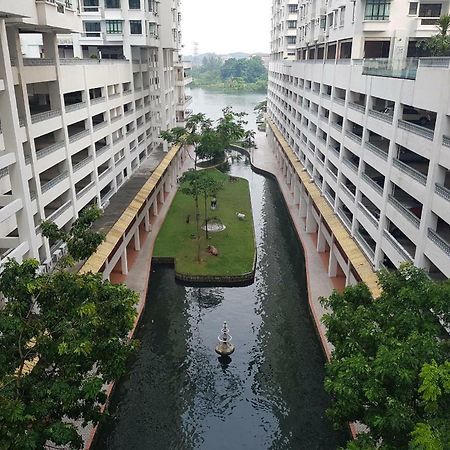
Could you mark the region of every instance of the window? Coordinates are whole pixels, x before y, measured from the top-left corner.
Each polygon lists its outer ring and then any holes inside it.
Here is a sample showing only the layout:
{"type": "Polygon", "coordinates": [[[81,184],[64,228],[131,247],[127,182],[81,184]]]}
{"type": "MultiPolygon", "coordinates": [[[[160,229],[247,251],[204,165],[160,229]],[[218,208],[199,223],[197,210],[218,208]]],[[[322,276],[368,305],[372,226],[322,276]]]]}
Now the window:
{"type": "Polygon", "coordinates": [[[389,18],[390,0],[367,0],[365,11],[365,20],[388,20],[389,18]]]}
{"type": "Polygon", "coordinates": [[[157,24],[153,22],[150,22],[149,25],[149,35],[155,37],[157,36],[157,24]]]}
{"type": "Polygon", "coordinates": [[[123,22],[120,20],[106,20],[106,33],[111,34],[122,34],[123,32],[123,22]]]}
{"type": "Polygon", "coordinates": [[[345,7],[342,7],[340,11],[340,21],[339,25],[342,26],[344,26],[345,14],[345,7]]]}
{"type": "Polygon", "coordinates": [[[290,45],[295,45],[296,43],[296,37],[294,36],[287,36],[287,44],[290,45]]]}
{"type": "Polygon", "coordinates": [[[129,0],[129,9],[140,9],[140,0],[129,0]]]}
{"type": "Polygon", "coordinates": [[[295,20],[289,20],[288,19],[287,24],[288,29],[295,29],[297,26],[297,21],[295,20]]]}
{"type": "Polygon", "coordinates": [[[156,15],[157,11],[157,5],[156,0],[149,0],[149,11],[155,13],[156,15]]]}
{"type": "Polygon", "coordinates": [[[289,3],[288,8],[289,13],[297,13],[298,9],[298,5],[296,4],[290,4],[289,3]]]}
{"type": "Polygon", "coordinates": [[[419,17],[436,17],[436,18],[440,17],[441,13],[442,4],[440,3],[422,3],[420,4],[419,13],[419,17]]]}
{"type": "Polygon", "coordinates": [[[418,2],[410,2],[409,5],[409,10],[408,14],[411,15],[417,15],[418,9],[418,2]]]}
{"type": "Polygon", "coordinates": [[[101,28],[100,27],[100,22],[96,22],[86,21],[83,24],[86,35],[86,36],[95,37],[100,37],[101,28]]]}
{"type": "Polygon", "coordinates": [[[133,34],[142,34],[142,22],[139,20],[130,20],[130,33],[133,34]]]}
{"type": "Polygon", "coordinates": [[[105,0],[105,8],[121,8],[120,0],[105,0]]]}

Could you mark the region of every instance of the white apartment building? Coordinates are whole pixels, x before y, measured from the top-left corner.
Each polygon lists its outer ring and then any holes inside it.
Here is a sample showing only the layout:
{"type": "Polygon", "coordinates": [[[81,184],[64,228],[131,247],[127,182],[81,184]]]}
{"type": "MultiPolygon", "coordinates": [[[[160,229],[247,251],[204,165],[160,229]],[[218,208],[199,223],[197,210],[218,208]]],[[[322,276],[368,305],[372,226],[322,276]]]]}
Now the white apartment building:
{"type": "Polygon", "coordinates": [[[1,0],[0,5],[0,200],[0,265],[8,258],[35,257],[48,266],[57,249],[49,247],[47,240],[42,238],[39,226],[42,220],[50,220],[62,227],[69,226],[81,209],[91,204],[106,206],[110,198],[149,156],[163,145],[159,138],[160,130],[184,124],[187,100],[183,89],[190,81],[188,68],[184,67],[178,52],[180,41],[179,0],[152,1],[148,0],[1,0]]]}
{"type": "Polygon", "coordinates": [[[450,58],[423,58],[423,51],[416,43],[437,33],[436,18],[450,11],[449,1],[345,0],[273,0],[271,45],[272,57],[269,72],[268,113],[336,214],[376,269],[383,267],[397,267],[404,261],[410,261],[428,271],[433,278],[440,279],[450,277],[450,58]]]}

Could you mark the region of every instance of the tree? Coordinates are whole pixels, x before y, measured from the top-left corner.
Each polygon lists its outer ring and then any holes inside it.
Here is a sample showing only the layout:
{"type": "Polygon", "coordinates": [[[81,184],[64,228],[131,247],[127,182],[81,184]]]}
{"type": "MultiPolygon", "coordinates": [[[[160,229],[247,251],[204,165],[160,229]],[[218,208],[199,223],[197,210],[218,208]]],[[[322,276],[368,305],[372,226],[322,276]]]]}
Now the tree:
{"type": "Polygon", "coordinates": [[[199,197],[201,193],[201,172],[194,169],[193,170],[189,170],[182,176],[180,181],[182,185],[181,192],[186,195],[190,196],[194,199],[195,205],[196,234],[197,246],[197,259],[199,263],[201,259],[200,256],[200,224],[199,197]]]}
{"type": "Polygon", "coordinates": [[[209,239],[208,226],[208,214],[207,199],[212,196],[216,197],[218,192],[223,189],[223,182],[215,178],[206,172],[201,170],[199,181],[199,189],[200,193],[204,196],[204,209],[205,231],[205,235],[206,239],[209,239]]]}
{"type": "Polygon", "coordinates": [[[206,117],[204,113],[198,113],[190,116],[186,122],[185,128],[180,127],[176,127],[166,131],[161,132],[160,137],[172,145],[177,144],[193,146],[194,150],[194,168],[196,171],[199,154],[198,152],[202,145],[202,141],[204,137],[211,129],[212,125],[212,121],[206,117]]]}
{"type": "MultiPolygon", "coordinates": [[[[0,290],[7,299],[0,313],[0,449],[42,449],[47,442],[76,449],[81,448],[83,443],[75,422],[85,425],[89,422],[98,423],[102,415],[101,408],[106,399],[104,386],[122,375],[125,371],[127,358],[136,344],[128,339],[128,334],[133,325],[136,313],[137,295],[122,285],[114,285],[102,279],[102,275],[89,273],[83,275],[58,269],[51,274],[38,274],[39,261],[30,259],[20,263],[10,259],[0,276],[0,290]]],[[[88,228],[97,215],[96,210],[86,210],[80,217],[70,232],[64,233],[46,225],[42,228],[44,235],[57,235],[67,241],[70,258],[76,260],[95,248],[94,241],[99,241],[88,228]],[[86,253],[82,249],[82,242],[86,242],[86,253]]]]}
{"type": "Polygon", "coordinates": [[[160,137],[171,144],[190,145],[194,147],[194,170],[198,169],[197,168],[198,159],[210,159],[217,158],[224,155],[225,150],[229,148],[230,144],[241,140],[245,134],[245,130],[243,127],[247,122],[242,118],[247,114],[242,112],[234,112],[230,106],[223,109],[223,116],[219,118],[216,124],[202,113],[194,114],[187,120],[185,129],[177,127],[170,130],[161,132],[160,137]]]}
{"type": "MultiPolygon", "coordinates": [[[[404,265],[396,272],[381,271],[378,275],[382,293],[379,298],[374,299],[366,285],[362,284],[346,288],[343,293],[335,292],[328,298],[321,301],[330,312],[323,319],[327,329],[327,337],[334,347],[331,363],[327,364],[326,389],[333,397],[333,404],[327,413],[336,427],[342,426],[349,422],[360,421],[368,427],[368,431],[359,436],[357,440],[348,445],[348,449],[407,449],[420,423],[435,431],[435,423],[448,417],[437,407],[432,418],[421,396],[421,375],[424,384],[427,364],[444,364],[449,359],[450,349],[448,340],[441,339],[443,328],[439,320],[448,327],[450,323],[450,282],[438,283],[432,282],[423,271],[410,265],[404,265]]],[[[448,400],[448,394],[441,401],[448,400]]]]}
{"type": "Polygon", "coordinates": [[[450,15],[443,15],[438,20],[438,33],[422,43],[423,48],[431,54],[431,56],[439,57],[446,56],[450,56],[450,37],[448,33],[450,26],[450,15]]]}
{"type": "Polygon", "coordinates": [[[260,102],[254,107],[254,111],[258,112],[259,113],[263,113],[267,112],[267,100],[264,100],[260,102]]]}
{"type": "Polygon", "coordinates": [[[255,131],[251,130],[247,130],[244,135],[243,144],[244,144],[246,148],[256,148],[255,138],[256,134],[255,131]]]}

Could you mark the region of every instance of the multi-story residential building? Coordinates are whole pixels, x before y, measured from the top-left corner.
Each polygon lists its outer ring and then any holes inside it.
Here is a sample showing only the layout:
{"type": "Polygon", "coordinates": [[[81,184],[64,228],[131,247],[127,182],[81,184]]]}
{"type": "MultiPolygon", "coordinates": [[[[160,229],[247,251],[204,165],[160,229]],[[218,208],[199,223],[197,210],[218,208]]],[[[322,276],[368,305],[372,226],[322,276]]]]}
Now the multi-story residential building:
{"type": "MultiPolygon", "coordinates": [[[[449,13],[450,2],[367,0],[359,2],[345,0],[313,1],[273,0],[271,58],[269,74],[268,113],[324,197],[376,269],[383,267],[397,267],[405,260],[427,270],[435,278],[450,278],[450,58],[423,58],[423,48],[417,43],[437,33],[436,21],[439,16],[449,13]]],[[[320,229],[320,223],[315,223],[315,230],[320,229]]]]}
{"type": "Polygon", "coordinates": [[[36,257],[43,263],[49,263],[55,250],[42,237],[39,226],[42,220],[50,220],[62,227],[68,227],[81,210],[91,203],[105,206],[110,198],[148,157],[163,146],[159,137],[160,131],[184,122],[187,100],[183,89],[189,81],[189,70],[183,67],[178,51],[180,40],[179,0],[159,2],[150,0],[3,0],[0,4],[0,184],[2,203],[0,211],[0,246],[1,260],[8,258],[36,257]]]}

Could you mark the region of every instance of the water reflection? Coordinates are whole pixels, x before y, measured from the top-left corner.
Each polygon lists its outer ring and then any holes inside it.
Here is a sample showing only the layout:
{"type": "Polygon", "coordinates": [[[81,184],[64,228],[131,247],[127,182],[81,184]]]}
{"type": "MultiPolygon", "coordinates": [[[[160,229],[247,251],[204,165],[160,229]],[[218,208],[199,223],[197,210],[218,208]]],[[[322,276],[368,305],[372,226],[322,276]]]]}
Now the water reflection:
{"type": "Polygon", "coordinates": [[[128,375],[119,383],[111,405],[114,416],[101,431],[97,449],[203,449],[207,450],[254,449],[335,449],[345,441],[345,434],[334,432],[324,415],[329,399],[323,390],[324,360],[310,317],[307,302],[304,258],[277,185],[272,181],[252,172],[244,160],[232,163],[231,174],[248,178],[251,191],[258,255],[256,278],[254,285],[237,288],[200,288],[184,287],[176,283],[171,268],[159,268],[151,274],[147,306],[137,335],[143,344],[135,358],[131,361],[128,375]],[[217,358],[214,349],[224,319],[230,325],[236,350],[230,359],[217,358]]]}

